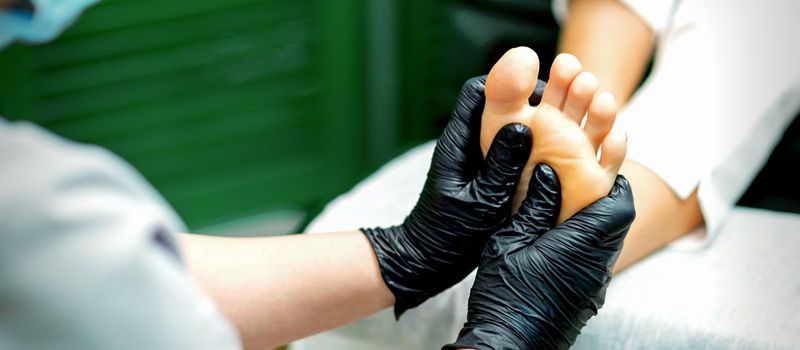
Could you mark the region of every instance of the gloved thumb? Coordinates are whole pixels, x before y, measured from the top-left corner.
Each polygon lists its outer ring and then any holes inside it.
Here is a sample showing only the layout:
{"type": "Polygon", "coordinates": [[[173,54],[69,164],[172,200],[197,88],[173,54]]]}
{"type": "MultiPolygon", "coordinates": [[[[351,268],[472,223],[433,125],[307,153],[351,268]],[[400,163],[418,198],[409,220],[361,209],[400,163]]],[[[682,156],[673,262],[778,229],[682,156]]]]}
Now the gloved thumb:
{"type": "Polygon", "coordinates": [[[561,193],[559,180],[557,175],[553,169],[546,164],[537,164],[534,170],[529,184],[527,197],[523,202],[512,220],[512,224],[514,231],[535,238],[552,228],[556,222],[561,204],[561,193]]]}
{"type": "Polygon", "coordinates": [[[498,132],[488,152],[482,168],[478,175],[473,181],[472,190],[476,192],[476,198],[480,198],[489,202],[505,205],[510,205],[513,194],[531,150],[532,144],[531,130],[527,126],[517,123],[513,123],[505,126],[498,132]]]}

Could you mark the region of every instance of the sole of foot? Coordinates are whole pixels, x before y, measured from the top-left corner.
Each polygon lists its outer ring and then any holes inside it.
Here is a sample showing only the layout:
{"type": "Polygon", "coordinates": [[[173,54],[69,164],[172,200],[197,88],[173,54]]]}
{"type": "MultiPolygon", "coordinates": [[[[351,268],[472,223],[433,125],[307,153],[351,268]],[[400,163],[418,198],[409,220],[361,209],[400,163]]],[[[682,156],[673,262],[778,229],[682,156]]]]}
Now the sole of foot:
{"type": "Polygon", "coordinates": [[[532,130],[533,144],[531,155],[523,171],[513,202],[514,213],[527,195],[530,178],[536,164],[543,163],[550,165],[558,175],[562,192],[562,202],[557,223],[562,222],[593,202],[607,195],[625,158],[627,138],[623,133],[610,133],[616,117],[617,109],[613,96],[609,92],[598,93],[598,81],[591,73],[583,71],[580,63],[573,55],[561,54],[554,59],[549,79],[539,106],[531,106],[528,101],[536,85],[539,69],[539,59],[534,51],[523,46],[507,51],[490,71],[486,83],[486,101],[482,117],[480,141],[484,157],[497,132],[504,126],[511,123],[523,123],[532,130]]]}

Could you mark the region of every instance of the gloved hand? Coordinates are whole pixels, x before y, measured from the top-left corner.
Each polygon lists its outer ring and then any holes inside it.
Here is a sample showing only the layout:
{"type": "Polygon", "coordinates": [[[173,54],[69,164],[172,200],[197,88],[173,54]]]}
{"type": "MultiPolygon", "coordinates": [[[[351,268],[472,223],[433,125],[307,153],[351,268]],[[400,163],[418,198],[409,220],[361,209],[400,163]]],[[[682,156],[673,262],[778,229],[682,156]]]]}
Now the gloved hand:
{"type": "Polygon", "coordinates": [[[587,320],[594,315],[603,304],[606,288],[610,280],[612,267],[622,247],[623,241],[635,216],[632,194],[627,180],[619,175],[608,196],[597,201],[553,229],[560,206],[560,189],[556,173],[548,166],[540,164],[535,168],[528,196],[510,224],[493,235],[484,250],[477,276],[469,298],[468,319],[454,344],[447,345],[442,349],[543,349],[568,348],[574,341],[587,320]]]}
{"type": "MultiPolygon", "coordinates": [[[[396,298],[395,307],[396,317],[461,280],[477,266],[485,244],[491,234],[507,222],[510,217],[511,200],[524,165],[530,154],[532,142],[530,129],[520,124],[507,125],[499,131],[484,161],[479,142],[480,124],[484,103],[485,76],[468,80],[462,89],[450,120],[437,142],[426,182],[414,209],[401,225],[387,228],[360,229],[366,234],[376,254],[384,281],[396,298]]],[[[545,82],[540,82],[541,87],[536,90],[531,100],[540,100],[545,82]]]]}

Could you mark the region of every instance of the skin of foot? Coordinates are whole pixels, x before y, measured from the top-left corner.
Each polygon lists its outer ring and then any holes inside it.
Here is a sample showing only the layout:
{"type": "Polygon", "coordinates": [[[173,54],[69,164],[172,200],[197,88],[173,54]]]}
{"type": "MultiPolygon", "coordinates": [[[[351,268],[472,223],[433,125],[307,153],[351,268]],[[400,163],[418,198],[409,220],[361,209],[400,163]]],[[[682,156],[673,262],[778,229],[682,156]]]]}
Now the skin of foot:
{"type": "Polygon", "coordinates": [[[531,155],[522,174],[514,199],[513,212],[515,212],[527,194],[528,185],[534,166],[539,163],[546,163],[555,170],[560,180],[562,192],[562,205],[557,223],[562,222],[590,204],[608,194],[625,157],[627,139],[623,133],[610,133],[616,117],[616,106],[613,96],[607,92],[597,94],[597,80],[591,73],[583,72],[581,65],[575,57],[568,54],[561,54],[556,57],[552,66],[549,80],[540,104],[534,108],[528,101],[536,85],[539,68],[539,59],[534,51],[525,47],[517,47],[506,52],[490,71],[486,83],[486,101],[482,117],[480,141],[484,157],[497,132],[505,125],[511,123],[522,123],[532,129],[533,145],[531,155]]]}

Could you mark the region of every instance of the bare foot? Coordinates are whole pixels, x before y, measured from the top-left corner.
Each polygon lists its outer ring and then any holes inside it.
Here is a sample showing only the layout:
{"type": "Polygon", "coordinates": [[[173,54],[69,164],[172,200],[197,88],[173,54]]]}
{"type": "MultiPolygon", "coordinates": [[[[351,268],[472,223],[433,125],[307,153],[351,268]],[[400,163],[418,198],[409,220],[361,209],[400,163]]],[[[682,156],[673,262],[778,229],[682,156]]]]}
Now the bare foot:
{"type": "Polygon", "coordinates": [[[591,73],[583,72],[581,65],[573,55],[561,54],[555,58],[548,83],[539,106],[534,108],[527,102],[536,85],[539,67],[538,57],[534,51],[524,46],[508,50],[491,69],[486,82],[486,102],[482,118],[481,135],[481,148],[485,156],[496,133],[506,124],[517,122],[530,126],[533,136],[533,149],[522,175],[514,199],[514,213],[527,195],[528,185],[534,166],[539,163],[545,163],[551,166],[558,174],[562,190],[562,203],[558,223],[562,222],[593,202],[608,194],[625,157],[627,140],[625,135],[620,133],[609,133],[614,123],[617,109],[613,96],[607,92],[597,94],[597,80],[591,73]],[[598,149],[601,155],[598,160],[598,149]],[[584,116],[586,120],[582,127],[584,116]]]}

